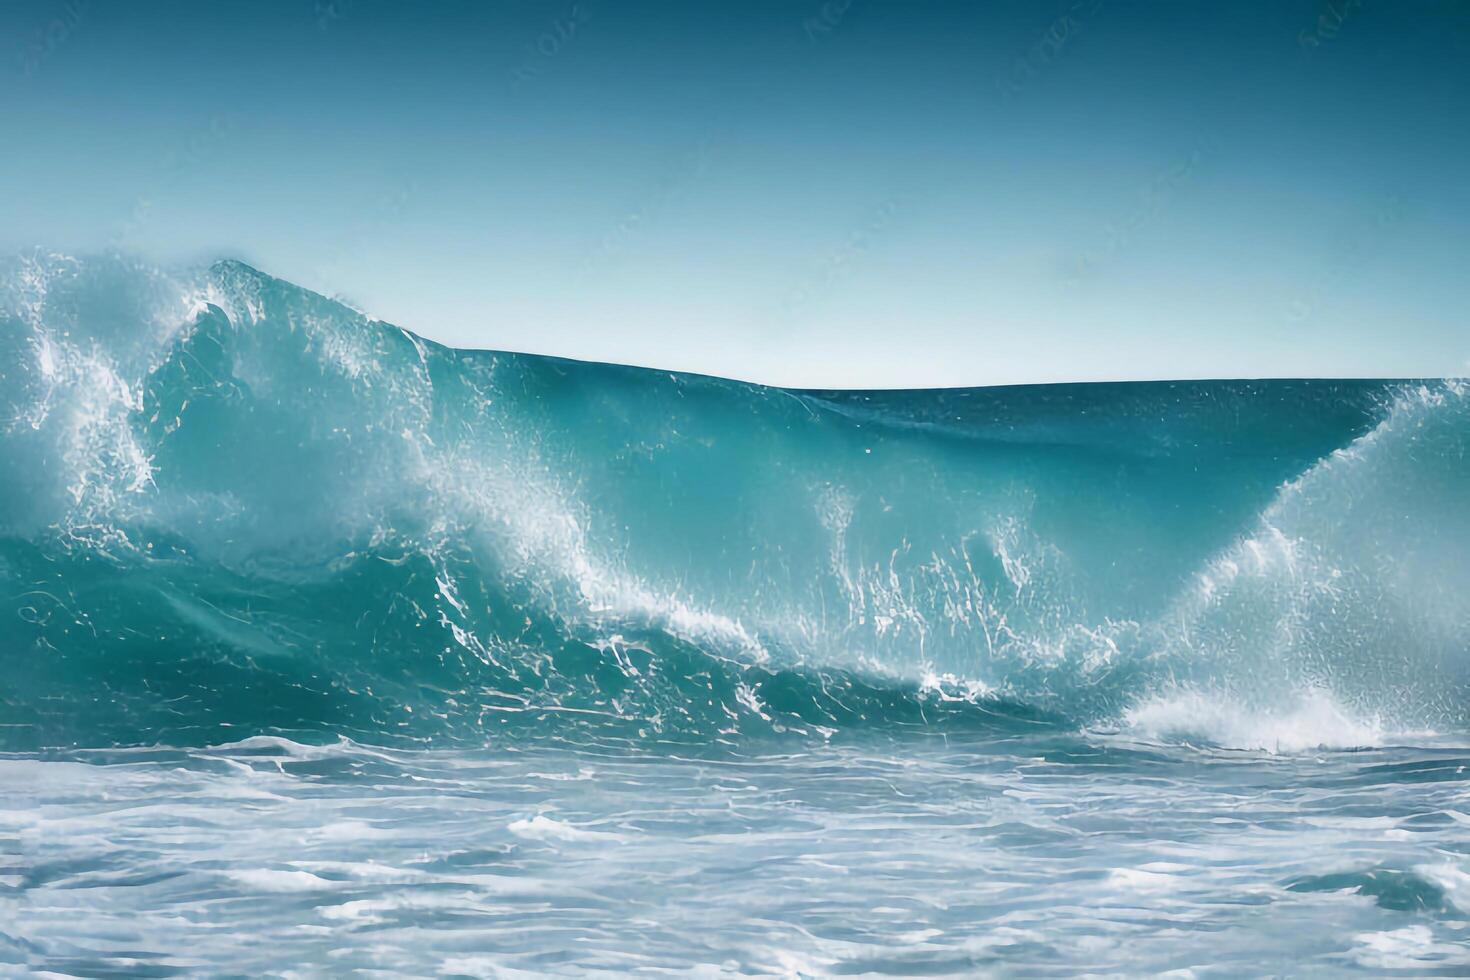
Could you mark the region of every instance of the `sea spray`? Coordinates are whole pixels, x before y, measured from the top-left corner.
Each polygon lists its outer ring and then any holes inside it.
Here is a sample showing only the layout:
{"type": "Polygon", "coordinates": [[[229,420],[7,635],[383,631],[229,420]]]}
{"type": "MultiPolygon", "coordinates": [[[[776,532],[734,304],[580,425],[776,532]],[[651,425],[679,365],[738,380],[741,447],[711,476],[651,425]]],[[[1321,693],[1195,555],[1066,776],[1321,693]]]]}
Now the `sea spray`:
{"type": "MultiPolygon", "coordinates": [[[[773,735],[823,739],[862,728],[1157,725],[1178,690],[1239,718],[1289,719],[1288,744],[1316,745],[1298,723],[1324,719],[1323,743],[1357,732],[1454,728],[1466,722],[1470,517],[1463,505],[1470,406],[1458,382],[1286,381],[1074,385],[894,392],[793,391],[703,377],[514,354],[452,350],[235,262],[170,274],[122,259],[77,259],[36,253],[5,265],[0,392],[0,611],[6,746],[209,743],[263,733],[372,742],[587,737],[717,744],[773,735]]],[[[1268,748],[1277,722],[1214,726],[1221,741],[1268,748]]]]}

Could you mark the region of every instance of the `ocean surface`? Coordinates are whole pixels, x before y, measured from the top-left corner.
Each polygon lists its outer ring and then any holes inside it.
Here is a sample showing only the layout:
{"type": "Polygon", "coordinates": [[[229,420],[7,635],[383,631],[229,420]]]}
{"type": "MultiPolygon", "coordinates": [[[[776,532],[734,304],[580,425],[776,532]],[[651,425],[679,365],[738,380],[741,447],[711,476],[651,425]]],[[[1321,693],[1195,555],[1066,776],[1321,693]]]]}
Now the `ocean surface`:
{"type": "Polygon", "coordinates": [[[132,260],[33,253],[0,263],[0,971],[75,976],[1003,975],[1470,976],[1470,388],[1458,381],[1212,381],[879,392],[796,391],[665,372],[444,347],[236,262],[167,273],[132,260]]]}

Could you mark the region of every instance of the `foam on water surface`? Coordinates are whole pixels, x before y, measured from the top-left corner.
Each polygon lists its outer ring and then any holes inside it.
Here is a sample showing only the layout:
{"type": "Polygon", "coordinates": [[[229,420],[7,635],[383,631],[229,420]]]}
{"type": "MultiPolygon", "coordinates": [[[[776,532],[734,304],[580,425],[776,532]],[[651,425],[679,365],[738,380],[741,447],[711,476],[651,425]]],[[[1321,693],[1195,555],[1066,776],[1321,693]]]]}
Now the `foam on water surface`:
{"type": "Polygon", "coordinates": [[[1308,959],[1328,972],[1451,973],[1464,968],[1470,638],[1470,397],[1460,381],[1233,381],[879,392],[787,391],[714,379],[503,353],[450,350],[235,262],[165,274],[133,261],[32,254],[0,268],[0,866],[0,963],[55,974],[291,975],[301,967],[424,975],[1049,973],[1255,975],[1308,959]]]}

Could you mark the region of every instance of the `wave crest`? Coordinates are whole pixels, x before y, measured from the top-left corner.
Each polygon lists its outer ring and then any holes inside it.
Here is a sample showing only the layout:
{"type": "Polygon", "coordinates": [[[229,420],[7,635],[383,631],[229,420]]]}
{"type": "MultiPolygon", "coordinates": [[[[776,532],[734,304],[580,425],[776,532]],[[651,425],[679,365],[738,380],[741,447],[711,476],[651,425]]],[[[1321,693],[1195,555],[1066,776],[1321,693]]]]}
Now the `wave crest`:
{"type": "Polygon", "coordinates": [[[237,263],[167,275],[132,262],[31,255],[7,264],[0,322],[0,451],[0,578],[15,630],[0,641],[10,744],[237,738],[269,731],[376,738],[484,738],[503,731],[723,739],[794,730],[821,736],[860,727],[1129,722],[1162,737],[1200,731],[1214,742],[1259,748],[1358,743],[1385,729],[1464,725],[1470,517],[1461,503],[1470,428],[1465,387],[1455,382],[1239,382],[1055,386],[927,392],[806,392],[524,355],[450,350],[237,263]]]}

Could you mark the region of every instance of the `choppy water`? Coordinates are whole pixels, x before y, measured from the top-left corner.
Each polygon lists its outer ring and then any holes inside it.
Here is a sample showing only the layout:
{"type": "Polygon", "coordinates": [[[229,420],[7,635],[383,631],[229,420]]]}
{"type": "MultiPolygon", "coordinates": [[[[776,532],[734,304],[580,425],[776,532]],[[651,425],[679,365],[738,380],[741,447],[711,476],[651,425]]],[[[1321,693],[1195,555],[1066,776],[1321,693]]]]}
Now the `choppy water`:
{"type": "Polygon", "coordinates": [[[1470,811],[1470,748],[1425,747],[1278,756],[1152,745],[1125,738],[1044,733],[1002,739],[909,737],[714,758],[628,747],[401,751],[257,739],[214,749],[99,752],[1,762],[0,832],[23,851],[3,897],[7,959],[73,975],[300,974],[519,975],[706,971],[709,975],[1142,974],[1185,969],[1199,976],[1345,973],[1465,976],[1470,970],[1470,811]]]}
{"type": "Polygon", "coordinates": [[[931,973],[1470,974],[1470,655],[1469,396],[1461,382],[1199,382],[875,393],[804,392],[518,355],[448,350],[236,263],[171,275],[129,262],[31,255],[5,265],[0,355],[0,963],[68,975],[574,974],[652,972],[779,975],[931,973]]]}

